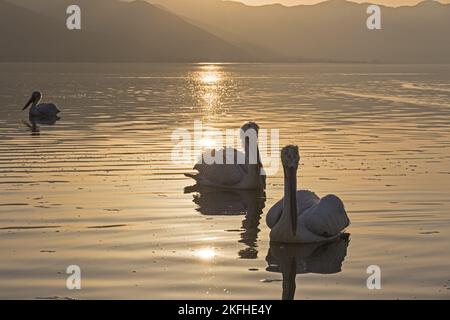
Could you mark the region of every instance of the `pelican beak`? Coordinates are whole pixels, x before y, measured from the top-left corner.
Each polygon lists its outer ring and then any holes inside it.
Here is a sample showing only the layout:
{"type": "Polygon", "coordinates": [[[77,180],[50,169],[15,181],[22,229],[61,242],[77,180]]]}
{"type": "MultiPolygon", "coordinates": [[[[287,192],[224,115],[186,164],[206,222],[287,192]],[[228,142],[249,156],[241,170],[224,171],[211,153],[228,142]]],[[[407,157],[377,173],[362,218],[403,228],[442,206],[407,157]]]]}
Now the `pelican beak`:
{"type": "Polygon", "coordinates": [[[24,111],[26,109],[31,105],[34,100],[32,96],[27,103],[23,108],[22,110],[24,111]]]}
{"type": "Polygon", "coordinates": [[[290,167],[287,170],[289,185],[288,184],[289,192],[289,200],[290,208],[291,220],[292,232],[294,236],[295,237],[297,233],[297,213],[298,215],[297,208],[297,197],[296,199],[297,193],[297,178],[296,176],[297,172],[296,168],[290,167]]]}

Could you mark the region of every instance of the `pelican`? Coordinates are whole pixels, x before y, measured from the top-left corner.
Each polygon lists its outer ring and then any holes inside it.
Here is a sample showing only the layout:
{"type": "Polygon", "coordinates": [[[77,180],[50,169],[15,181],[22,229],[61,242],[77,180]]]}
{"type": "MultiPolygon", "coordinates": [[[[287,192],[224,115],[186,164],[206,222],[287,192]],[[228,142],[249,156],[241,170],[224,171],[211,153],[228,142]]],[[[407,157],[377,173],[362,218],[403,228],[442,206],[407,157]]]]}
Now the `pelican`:
{"type": "Polygon", "coordinates": [[[55,104],[51,103],[44,103],[38,104],[42,97],[42,95],[38,90],[32,93],[31,97],[23,109],[24,110],[31,106],[29,113],[30,118],[55,118],[60,111],[59,111],[55,104]]]}
{"type": "Polygon", "coordinates": [[[259,130],[259,126],[253,122],[248,122],[241,127],[241,137],[244,153],[233,148],[226,148],[219,150],[213,150],[205,152],[202,156],[200,161],[194,166],[194,170],[198,170],[198,174],[184,174],[188,177],[192,178],[200,185],[211,187],[244,190],[251,190],[255,189],[264,190],[266,186],[266,180],[256,140],[252,146],[249,136],[253,136],[257,139],[259,130]],[[212,156],[216,158],[217,155],[225,160],[230,156],[239,161],[229,164],[225,161],[222,163],[215,163],[209,164],[205,163],[205,158],[212,156]],[[255,164],[251,163],[250,159],[254,159],[255,164]]]}
{"type": "Polygon", "coordinates": [[[345,210],[343,202],[336,195],[329,195],[321,199],[314,193],[309,191],[297,191],[297,174],[300,158],[298,147],[290,145],[283,148],[281,155],[284,172],[285,187],[284,198],[274,205],[269,211],[266,218],[267,224],[271,230],[270,235],[270,240],[279,243],[311,243],[332,241],[339,238],[344,229],[350,225],[350,221],[345,210]]]}

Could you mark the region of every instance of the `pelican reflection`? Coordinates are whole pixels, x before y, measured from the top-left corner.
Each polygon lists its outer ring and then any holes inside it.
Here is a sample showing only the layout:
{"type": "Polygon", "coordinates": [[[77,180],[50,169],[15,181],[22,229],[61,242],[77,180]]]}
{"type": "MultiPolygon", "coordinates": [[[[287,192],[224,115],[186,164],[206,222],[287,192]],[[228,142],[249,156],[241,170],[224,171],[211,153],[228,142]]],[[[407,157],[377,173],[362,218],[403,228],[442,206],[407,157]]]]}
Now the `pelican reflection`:
{"type": "Polygon", "coordinates": [[[350,234],[342,234],[340,238],[332,242],[322,243],[300,244],[281,244],[271,243],[266,260],[268,264],[266,270],[270,272],[281,273],[283,277],[283,285],[282,300],[293,300],[295,296],[296,286],[296,274],[334,274],[342,272],[342,265],[345,259],[350,240],[350,234]]]}
{"type": "Polygon", "coordinates": [[[60,117],[42,118],[31,117],[30,116],[29,121],[23,121],[22,119],[22,123],[27,127],[28,127],[31,132],[32,135],[40,136],[40,127],[43,126],[50,126],[55,125],[58,120],[60,120],[60,117]]]}
{"type": "Polygon", "coordinates": [[[244,215],[245,217],[242,223],[241,231],[239,243],[245,244],[246,247],[238,252],[240,259],[256,259],[258,254],[257,243],[258,235],[260,231],[259,227],[262,213],[265,206],[265,192],[250,190],[225,190],[207,187],[197,186],[185,188],[185,193],[195,193],[193,197],[193,202],[198,206],[196,210],[203,215],[212,216],[233,216],[244,215]]]}

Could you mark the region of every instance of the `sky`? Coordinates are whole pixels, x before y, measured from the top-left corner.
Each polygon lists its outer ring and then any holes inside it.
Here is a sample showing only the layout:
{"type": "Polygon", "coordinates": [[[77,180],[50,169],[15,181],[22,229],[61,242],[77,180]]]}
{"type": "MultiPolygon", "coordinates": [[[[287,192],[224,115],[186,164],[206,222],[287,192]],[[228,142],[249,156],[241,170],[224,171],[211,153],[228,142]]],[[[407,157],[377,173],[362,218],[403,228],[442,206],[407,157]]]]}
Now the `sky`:
{"type": "MultiPolygon", "coordinates": [[[[233,0],[243,2],[250,5],[256,5],[272,3],[281,3],[285,5],[308,4],[313,4],[324,1],[322,0],[233,0]]],[[[351,0],[357,2],[366,2],[391,6],[410,5],[415,5],[423,0],[351,0]]],[[[440,2],[445,3],[450,3],[450,0],[440,0],[440,2]]]]}

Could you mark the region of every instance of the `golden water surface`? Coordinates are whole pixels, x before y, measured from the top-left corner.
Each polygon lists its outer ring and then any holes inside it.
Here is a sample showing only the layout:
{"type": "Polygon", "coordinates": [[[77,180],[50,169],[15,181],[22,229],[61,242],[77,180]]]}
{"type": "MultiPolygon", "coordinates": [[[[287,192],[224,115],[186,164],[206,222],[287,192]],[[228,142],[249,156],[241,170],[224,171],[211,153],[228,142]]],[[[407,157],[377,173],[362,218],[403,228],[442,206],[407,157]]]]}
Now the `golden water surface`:
{"type": "MultiPolygon", "coordinates": [[[[296,275],[295,299],[450,298],[450,65],[238,64],[166,64],[128,65],[0,64],[0,298],[157,299],[278,299],[289,294],[281,281],[296,275]],[[302,159],[299,174],[299,188],[313,190],[321,197],[332,192],[343,199],[352,222],[349,241],[322,247],[271,247],[265,217],[268,210],[283,194],[282,170],[269,176],[266,197],[248,192],[200,191],[185,189],[194,183],[182,174],[191,170],[192,164],[173,163],[171,155],[175,143],[172,139],[173,130],[183,128],[193,134],[195,120],[218,129],[237,129],[245,121],[254,120],[264,129],[279,130],[280,146],[293,142],[300,146],[302,159]],[[32,122],[21,109],[34,89],[42,91],[44,102],[55,102],[62,111],[57,122],[32,122]],[[71,265],[81,266],[82,290],[66,289],[66,268],[71,265]],[[382,273],[382,290],[369,290],[366,285],[367,267],[378,265],[382,273]],[[298,265],[294,271],[287,266],[290,257],[296,257],[298,265]]],[[[204,146],[215,146],[215,139],[204,139],[204,146]]]]}

